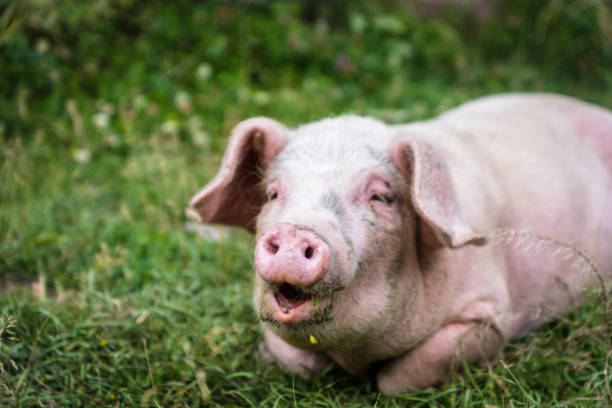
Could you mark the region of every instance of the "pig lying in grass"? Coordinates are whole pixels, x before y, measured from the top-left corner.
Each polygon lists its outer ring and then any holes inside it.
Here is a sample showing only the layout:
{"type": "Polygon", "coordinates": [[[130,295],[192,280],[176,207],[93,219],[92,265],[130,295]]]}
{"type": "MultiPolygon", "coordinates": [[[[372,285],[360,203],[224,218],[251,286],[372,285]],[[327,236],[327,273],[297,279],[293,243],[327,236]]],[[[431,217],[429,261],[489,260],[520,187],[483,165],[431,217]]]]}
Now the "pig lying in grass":
{"type": "Polygon", "coordinates": [[[354,375],[375,374],[380,391],[388,395],[442,383],[457,364],[494,360],[506,341],[527,330],[533,329],[569,307],[585,288],[599,280],[591,259],[605,280],[612,275],[612,112],[568,97],[543,94],[512,94],[479,99],[447,112],[436,119],[393,127],[373,119],[349,115],[317,121],[291,130],[269,118],[249,118],[234,129],[218,176],[193,197],[187,214],[201,222],[240,226],[256,234],[254,303],[266,336],[261,351],[289,372],[306,375],[320,371],[331,359],[354,375]]]}

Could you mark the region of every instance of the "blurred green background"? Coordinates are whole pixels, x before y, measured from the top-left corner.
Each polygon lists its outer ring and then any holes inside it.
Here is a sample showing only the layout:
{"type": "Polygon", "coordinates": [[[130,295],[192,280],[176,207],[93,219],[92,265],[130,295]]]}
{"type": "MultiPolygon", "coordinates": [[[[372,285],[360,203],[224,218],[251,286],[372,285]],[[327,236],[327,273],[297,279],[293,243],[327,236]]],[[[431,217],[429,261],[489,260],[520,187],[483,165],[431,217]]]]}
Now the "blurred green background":
{"type": "Polygon", "coordinates": [[[215,174],[231,127],[253,115],[268,115],[291,126],[346,112],[373,116],[395,123],[427,118],[480,95],[511,91],[553,91],[612,107],[612,8],[606,0],[325,1],[251,1],[0,0],[0,361],[0,405],[15,406],[357,406],[608,406],[612,401],[604,313],[596,300],[507,348],[503,363],[491,368],[474,368],[442,388],[388,398],[379,396],[372,381],[354,379],[333,367],[314,380],[295,379],[257,361],[256,350],[261,335],[251,304],[251,237],[241,231],[194,231],[183,214],[190,197],[215,174]]]}

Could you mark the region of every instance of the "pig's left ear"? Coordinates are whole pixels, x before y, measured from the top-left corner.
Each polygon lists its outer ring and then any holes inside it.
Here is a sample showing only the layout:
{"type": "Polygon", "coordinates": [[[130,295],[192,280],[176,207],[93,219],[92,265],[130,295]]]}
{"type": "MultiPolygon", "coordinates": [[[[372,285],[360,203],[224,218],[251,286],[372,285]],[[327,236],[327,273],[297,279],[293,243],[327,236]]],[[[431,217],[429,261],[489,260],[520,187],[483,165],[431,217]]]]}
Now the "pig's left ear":
{"type": "Polygon", "coordinates": [[[419,224],[419,237],[428,247],[437,247],[442,246],[454,248],[469,244],[475,244],[480,245],[485,243],[485,236],[476,232],[466,224],[462,216],[459,202],[456,195],[451,176],[443,158],[429,143],[407,136],[400,136],[391,144],[389,152],[392,161],[409,182],[411,189],[411,197],[415,210],[422,220],[419,224]]]}
{"type": "Polygon", "coordinates": [[[238,124],[233,130],[218,173],[215,178],[211,181],[191,199],[190,206],[187,210],[187,216],[199,222],[238,226],[253,232],[255,227],[254,221],[260,208],[265,201],[265,193],[259,188],[258,184],[261,180],[261,175],[286,144],[288,132],[287,128],[278,122],[264,117],[256,117],[244,121],[238,124]]]}

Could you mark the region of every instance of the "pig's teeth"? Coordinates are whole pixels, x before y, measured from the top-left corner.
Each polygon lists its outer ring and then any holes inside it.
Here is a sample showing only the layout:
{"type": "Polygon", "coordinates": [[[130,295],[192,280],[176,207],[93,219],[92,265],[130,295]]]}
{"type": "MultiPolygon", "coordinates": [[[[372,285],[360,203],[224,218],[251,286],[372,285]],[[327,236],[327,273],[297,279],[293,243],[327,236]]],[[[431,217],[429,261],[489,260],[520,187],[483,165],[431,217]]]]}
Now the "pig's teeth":
{"type": "Polygon", "coordinates": [[[288,313],[289,311],[286,307],[282,306],[281,307],[281,308],[284,313],[288,313]]]}

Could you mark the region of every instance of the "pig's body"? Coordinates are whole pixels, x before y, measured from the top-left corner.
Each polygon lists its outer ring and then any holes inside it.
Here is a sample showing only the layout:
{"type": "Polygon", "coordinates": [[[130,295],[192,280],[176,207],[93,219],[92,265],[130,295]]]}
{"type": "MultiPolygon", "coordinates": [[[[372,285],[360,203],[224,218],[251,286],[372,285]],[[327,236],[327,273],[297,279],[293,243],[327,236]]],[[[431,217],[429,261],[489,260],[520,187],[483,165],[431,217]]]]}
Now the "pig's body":
{"type": "MultiPolygon", "coordinates": [[[[554,239],[572,242],[576,248],[585,250],[600,263],[602,271],[612,274],[612,114],[595,106],[557,95],[506,95],[483,98],[457,108],[432,121],[397,127],[402,132],[418,134],[436,147],[446,160],[467,224],[488,232],[498,228],[532,232],[554,239]]],[[[515,237],[511,245],[485,246],[482,250],[496,252],[494,263],[504,271],[504,288],[496,294],[508,293],[512,317],[508,336],[512,337],[522,331],[534,328],[567,307],[570,299],[584,283],[593,282],[596,277],[592,271],[578,271],[570,266],[578,259],[565,250],[552,256],[560,246],[532,238],[515,237]]],[[[481,285],[473,282],[466,291],[470,297],[479,296],[473,291],[481,285]]],[[[459,310],[464,302],[462,298],[452,309],[459,310]]],[[[473,274],[477,281],[484,277],[480,274],[473,274]]]]}
{"type": "Polygon", "coordinates": [[[566,309],[597,276],[576,251],[556,241],[572,241],[575,248],[588,252],[608,279],[612,272],[612,114],[607,110],[557,95],[514,95],[487,97],[464,105],[435,119],[402,126],[388,126],[372,119],[348,116],[325,120],[290,131],[276,122],[261,117],[244,122],[236,128],[218,177],[192,199],[193,211],[201,220],[241,226],[257,232],[255,305],[264,323],[265,341],[263,351],[288,370],[303,374],[320,370],[330,358],[355,375],[371,372],[372,363],[379,362],[378,385],[387,395],[444,381],[460,350],[468,362],[493,359],[507,339],[535,327],[566,309]],[[263,168],[263,184],[251,175],[256,167],[263,168]]]}

